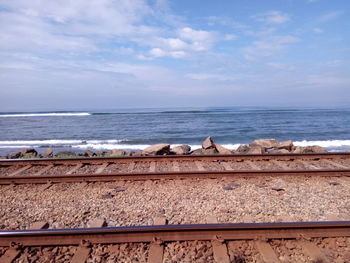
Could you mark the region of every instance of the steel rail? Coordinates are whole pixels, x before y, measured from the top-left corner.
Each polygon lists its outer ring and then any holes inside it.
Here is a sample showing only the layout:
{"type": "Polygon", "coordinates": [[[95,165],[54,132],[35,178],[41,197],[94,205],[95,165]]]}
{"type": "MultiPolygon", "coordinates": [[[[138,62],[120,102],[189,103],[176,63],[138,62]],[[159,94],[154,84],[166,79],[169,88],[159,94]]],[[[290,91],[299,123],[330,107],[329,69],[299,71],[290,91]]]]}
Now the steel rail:
{"type": "Polygon", "coordinates": [[[17,184],[34,184],[57,183],[89,182],[107,182],[121,180],[146,180],[169,179],[180,179],[203,178],[213,178],[245,176],[249,177],[260,176],[328,176],[333,177],[346,176],[350,176],[350,169],[315,169],[311,170],[230,170],[194,171],[172,172],[153,172],[117,173],[85,174],[42,175],[14,176],[0,176],[0,185],[17,184]]]}
{"type": "Polygon", "coordinates": [[[340,152],[342,153],[315,153],[293,154],[294,153],[286,154],[251,154],[213,155],[166,155],[144,156],[134,156],[112,157],[88,157],[66,158],[48,158],[14,159],[0,159],[0,165],[29,164],[57,164],[68,163],[72,164],[81,163],[91,164],[96,163],[124,161],[164,161],[199,160],[241,160],[239,159],[248,160],[262,160],[279,159],[283,160],[296,159],[308,158],[315,159],[326,158],[330,159],[343,158],[350,158],[350,153],[340,152]]]}
{"type": "Polygon", "coordinates": [[[158,240],[163,242],[182,241],[205,240],[221,239],[228,240],[276,239],[289,239],[323,237],[350,237],[350,221],[329,221],[327,222],[301,222],[279,223],[244,223],[222,224],[209,224],[175,225],[143,226],[95,228],[61,229],[0,231],[0,246],[8,246],[12,243],[18,243],[24,246],[43,246],[66,245],[77,245],[85,241],[95,244],[108,244],[130,242],[151,242],[158,240]]]}

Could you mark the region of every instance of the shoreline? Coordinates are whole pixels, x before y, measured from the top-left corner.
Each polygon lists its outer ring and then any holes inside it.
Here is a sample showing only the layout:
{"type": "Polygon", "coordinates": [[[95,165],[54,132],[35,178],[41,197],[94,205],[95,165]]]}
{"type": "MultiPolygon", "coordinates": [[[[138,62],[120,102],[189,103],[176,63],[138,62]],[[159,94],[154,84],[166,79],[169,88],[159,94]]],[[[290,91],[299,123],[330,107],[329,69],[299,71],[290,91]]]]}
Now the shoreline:
{"type": "MultiPolygon", "coordinates": [[[[209,135],[199,147],[193,148],[189,145],[177,145],[179,144],[172,145],[165,143],[151,145],[140,150],[130,149],[98,150],[86,149],[86,150],[69,147],[45,147],[23,148],[19,150],[0,157],[0,159],[36,158],[48,158],[53,157],[57,158],[88,157],[95,157],[132,156],[167,155],[198,155],[221,154],[266,154],[273,153],[277,154],[298,153],[317,153],[328,152],[325,148],[317,145],[309,146],[298,146],[291,140],[280,142],[275,139],[258,139],[253,141],[248,144],[229,144],[236,146],[234,150],[227,148],[222,145],[214,143],[213,139],[209,135]]],[[[350,150],[345,151],[338,151],[341,152],[350,152],[350,150]]]]}

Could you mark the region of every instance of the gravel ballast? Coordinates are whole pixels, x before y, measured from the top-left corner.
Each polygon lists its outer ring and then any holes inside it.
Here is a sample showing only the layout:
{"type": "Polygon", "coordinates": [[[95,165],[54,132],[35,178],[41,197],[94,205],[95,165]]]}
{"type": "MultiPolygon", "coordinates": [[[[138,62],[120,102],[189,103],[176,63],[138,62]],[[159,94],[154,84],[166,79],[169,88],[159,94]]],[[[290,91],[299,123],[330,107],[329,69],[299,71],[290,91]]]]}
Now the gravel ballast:
{"type": "Polygon", "coordinates": [[[219,223],[250,222],[310,221],[324,221],[330,215],[343,219],[349,219],[350,211],[349,199],[350,195],[349,187],[350,181],[348,177],[316,177],[300,176],[296,177],[285,176],[281,177],[258,177],[250,178],[238,177],[234,179],[198,179],[112,182],[108,183],[84,183],[56,184],[47,189],[40,185],[34,185],[0,186],[0,229],[28,229],[34,222],[41,221],[49,222],[51,228],[65,228],[86,227],[89,221],[99,218],[105,218],[109,226],[151,225],[155,216],[165,216],[171,224],[186,224],[205,223],[208,216],[216,216],[219,223]]]}

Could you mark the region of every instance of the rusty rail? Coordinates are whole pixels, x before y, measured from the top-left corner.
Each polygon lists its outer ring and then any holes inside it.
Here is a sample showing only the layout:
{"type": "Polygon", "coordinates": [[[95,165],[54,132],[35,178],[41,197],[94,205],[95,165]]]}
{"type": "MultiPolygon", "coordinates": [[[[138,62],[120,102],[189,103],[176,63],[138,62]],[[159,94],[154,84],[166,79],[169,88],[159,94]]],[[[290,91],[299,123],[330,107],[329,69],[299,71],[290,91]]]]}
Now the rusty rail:
{"type": "Polygon", "coordinates": [[[152,156],[134,156],[112,157],[88,157],[66,158],[44,158],[22,159],[0,159],[0,165],[27,164],[71,164],[82,163],[91,164],[105,162],[128,161],[165,161],[198,160],[234,160],[238,159],[247,160],[264,160],[277,159],[281,160],[300,159],[306,158],[311,159],[328,158],[326,159],[350,158],[350,153],[340,152],[342,153],[315,153],[293,154],[294,153],[286,154],[245,154],[219,155],[174,155],[152,156]]]}
{"type": "Polygon", "coordinates": [[[44,246],[67,245],[77,245],[84,241],[87,241],[93,244],[112,244],[130,242],[152,242],[159,239],[163,242],[181,241],[202,240],[212,240],[218,238],[224,240],[243,240],[266,239],[291,239],[321,237],[350,237],[350,221],[331,221],[329,222],[301,222],[279,223],[245,223],[223,224],[204,224],[182,225],[143,226],[121,227],[93,228],[69,229],[26,230],[6,231],[0,231],[0,246],[8,246],[14,242],[26,246],[44,246]]]}
{"type": "Polygon", "coordinates": [[[229,170],[217,171],[195,171],[173,172],[133,173],[113,173],[91,174],[78,174],[48,175],[26,176],[0,176],[0,185],[17,184],[34,184],[57,183],[88,182],[107,182],[121,180],[146,180],[169,179],[204,178],[218,178],[223,177],[246,176],[306,176],[304,175],[313,176],[350,176],[350,169],[317,169],[313,170],[235,170],[227,171],[229,170]]]}

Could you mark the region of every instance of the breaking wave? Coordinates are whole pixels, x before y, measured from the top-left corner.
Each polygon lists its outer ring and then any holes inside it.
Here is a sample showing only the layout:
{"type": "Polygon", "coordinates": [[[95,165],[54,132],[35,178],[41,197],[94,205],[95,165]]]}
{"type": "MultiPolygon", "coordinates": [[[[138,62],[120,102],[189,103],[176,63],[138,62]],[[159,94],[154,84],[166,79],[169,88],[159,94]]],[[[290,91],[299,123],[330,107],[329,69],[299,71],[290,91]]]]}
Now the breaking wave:
{"type": "Polygon", "coordinates": [[[38,117],[45,117],[64,116],[87,116],[91,115],[91,113],[83,112],[79,113],[69,112],[66,112],[62,113],[27,113],[23,114],[19,113],[7,114],[0,114],[0,117],[38,117]]]}
{"type": "MultiPolygon", "coordinates": [[[[67,147],[71,148],[84,150],[88,149],[95,150],[110,150],[117,149],[138,150],[142,150],[151,145],[149,144],[144,144],[136,143],[136,141],[124,139],[124,140],[111,139],[103,140],[75,140],[24,140],[4,141],[0,141],[0,148],[35,148],[56,147],[58,148],[63,147],[67,147]]],[[[317,145],[325,148],[330,151],[342,151],[350,149],[350,140],[328,140],[310,141],[304,140],[302,141],[295,141],[294,144],[296,146],[310,146],[317,145]]],[[[222,144],[222,146],[231,150],[235,150],[242,144],[236,143],[238,144],[222,144]]],[[[201,148],[201,144],[190,144],[192,150],[196,149],[201,148]]],[[[171,147],[177,146],[182,144],[172,144],[171,147]]]]}

